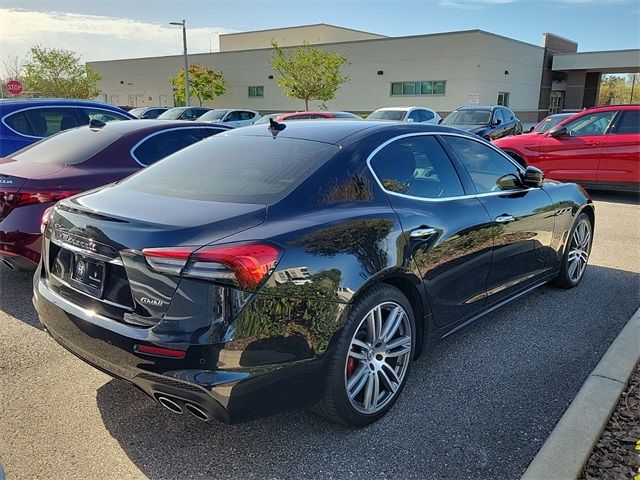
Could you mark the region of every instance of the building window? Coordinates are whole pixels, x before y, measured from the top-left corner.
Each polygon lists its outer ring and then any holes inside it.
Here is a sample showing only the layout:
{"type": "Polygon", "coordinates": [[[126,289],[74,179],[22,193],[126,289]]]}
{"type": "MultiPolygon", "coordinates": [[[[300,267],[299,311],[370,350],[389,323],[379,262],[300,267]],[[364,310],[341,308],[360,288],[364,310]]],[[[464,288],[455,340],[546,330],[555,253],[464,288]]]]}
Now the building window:
{"type": "Polygon", "coordinates": [[[248,97],[251,98],[263,98],[264,96],[264,87],[262,86],[249,86],[248,89],[248,97]]]}
{"type": "Polygon", "coordinates": [[[509,106],[509,97],[510,93],[508,92],[499,92],[498,95],[497,101],[497,105],[499,105],[507,107],[509,106]]]}
{"type": "Polygon", "coordinates": [[[446,81],[410,81],[406,82],[391,82],[391,96],[411,96],[434,95],[445,95],[446,91],[446,81]]]}

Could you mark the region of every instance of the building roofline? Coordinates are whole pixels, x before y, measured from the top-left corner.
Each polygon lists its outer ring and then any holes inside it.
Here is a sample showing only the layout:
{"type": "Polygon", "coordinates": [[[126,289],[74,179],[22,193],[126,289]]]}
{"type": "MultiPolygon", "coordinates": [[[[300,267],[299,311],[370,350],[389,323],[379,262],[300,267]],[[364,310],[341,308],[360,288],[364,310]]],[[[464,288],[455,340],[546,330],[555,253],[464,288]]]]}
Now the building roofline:
{"type": "Polygon", "coordinates": [[[284,27],[278,27],[266,29],[246,31],[242,32],[236,32],[221,34],[218,36],[223,37],[237,35],[241,35],[255,33],[262,33],[271,31],[282,30],[288,30],[306,28],[310,27],[325,26],[343,30],[371,35],[375,35],[381,38],[393,38],[388,36],[372,32],[345,27],[335,25],[326,23],[317,23],[313,24],[309,24],[284,27]]]}
{"type": "Polygon", "coordinates": [[[563,36],[550,32],[544,32],[543,35],[543,37],[549,35],[555,37],[573,44],[578,45],[578,42],[563,36]]]}
{"type": "Polygon", "coordinates": [[[620,49],[618,50],[608,50],[594,51],[590,51],[571,53],[560,53],[554,54],[557,56],[581,55],[590,54],[604,54],[617,53],[636,52],[640,52],[640,49],[620,49]]]}
{"type": "MultiPolygon", "coordinates": [[[[380,42],[409,39],[426,38],[430,37],[456,35],[479,33],[488,36],[497,38],[511,42],[521,44],[526,46],[544,50],[544,47],[532,44],[522,41],[479,29],[471,29],[448,32],[443,32],[427,34],[410,35],[397,37],[386,37],[356,40],[350,40],[338,42],[312,44],[313,47],[332,47],[338,45],[357,43],[380,42]]],[[[235,54],[245,52],[254,52],[267,50],[271,50],[271,47],[264,48],[222,51],[193,53],[189,53],[190,57],[202,55],[235,54]]],[[[166,55],[147,57],[124,58],[109,60],[87,61],[86,64],[92,64],[106,62],[135,60],[156,59],[175,57],[182,58],[182,54],[176,54],[172,55],[166,55]]],[[[282,48],[289,49],[302,45],[293,45],[282,48]]]]}

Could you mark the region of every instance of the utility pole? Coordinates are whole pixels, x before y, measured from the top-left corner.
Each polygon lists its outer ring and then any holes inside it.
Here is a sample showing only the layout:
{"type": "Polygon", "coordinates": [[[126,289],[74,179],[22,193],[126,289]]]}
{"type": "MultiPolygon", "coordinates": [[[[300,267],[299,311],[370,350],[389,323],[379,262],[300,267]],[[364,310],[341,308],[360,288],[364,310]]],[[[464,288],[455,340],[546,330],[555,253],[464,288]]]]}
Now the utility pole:
{"type": "Polygon", "coordinates": [[[175,25],[182,26],[183,36],[183,48],[184,72],[185,94],[185,102],[186,106],[190,106],[189,81],[189,69],[187,53],[186,23],[184,19],[180,22],[170,22],[171,25],[175,25]]]}

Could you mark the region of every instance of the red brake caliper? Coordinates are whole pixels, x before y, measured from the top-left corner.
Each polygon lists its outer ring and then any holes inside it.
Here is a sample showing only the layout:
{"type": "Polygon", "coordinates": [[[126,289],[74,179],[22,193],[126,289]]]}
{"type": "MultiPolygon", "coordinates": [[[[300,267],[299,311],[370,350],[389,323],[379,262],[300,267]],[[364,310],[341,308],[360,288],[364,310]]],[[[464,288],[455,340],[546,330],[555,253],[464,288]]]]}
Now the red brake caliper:
{"type": "MultiPolygon", "coordinates": [[[[356,370],[357,364],[356,359],[351,356],[348,357],[347,366],[347,378],[350,378],[356,370]]],[[[352,347],[352,351],[354,351],[353,349],[352,347]]]]}

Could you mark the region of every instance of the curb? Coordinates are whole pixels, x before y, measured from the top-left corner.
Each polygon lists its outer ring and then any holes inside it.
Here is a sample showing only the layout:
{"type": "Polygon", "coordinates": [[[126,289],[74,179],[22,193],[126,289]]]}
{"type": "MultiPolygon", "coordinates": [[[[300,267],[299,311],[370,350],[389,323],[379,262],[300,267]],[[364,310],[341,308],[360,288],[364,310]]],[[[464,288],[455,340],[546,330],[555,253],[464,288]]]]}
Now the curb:
{"type": "Polygon", "coordinates": [[[551,433],[522,476],[521,480],[573,480],[580,477],[593,449],[594,448],[633,372],[640,359],[640,307],[633,315],[608,349],[596,367],[586,380],[577,395],[551,433]]]}

